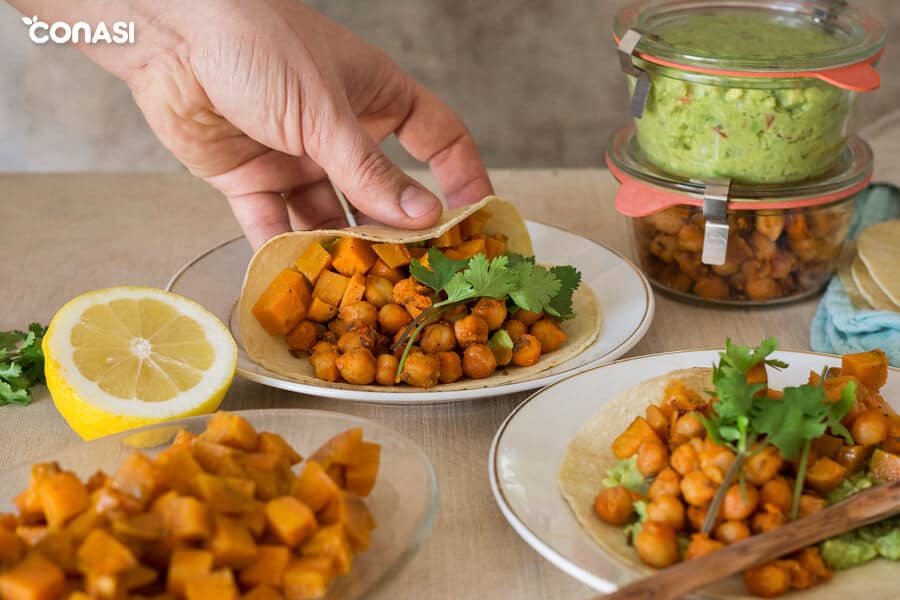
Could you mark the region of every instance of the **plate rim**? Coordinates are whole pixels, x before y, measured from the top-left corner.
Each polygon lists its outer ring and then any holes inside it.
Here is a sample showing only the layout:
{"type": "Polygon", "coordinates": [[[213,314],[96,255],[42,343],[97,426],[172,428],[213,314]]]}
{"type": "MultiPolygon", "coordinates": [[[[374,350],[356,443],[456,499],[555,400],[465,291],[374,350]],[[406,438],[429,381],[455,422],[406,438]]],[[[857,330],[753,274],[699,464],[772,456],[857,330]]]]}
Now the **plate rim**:
{"type": "MultiPolygon", "coordinates": [[[[629,257],[605,244],[559,227],[542,222],[528,219],[525,223],[580,238],[607,251],[630,269],[640,283],[644,296],[644,309],[640,319],[624,339],[602,356],[583,365],[552,375],[537,376],[526,381],[512,382],[498,386],[452,391],[416,391],[393,393],[349,390],[322,385],[308,384],[245,369],[238,364],[236,373],[247,380],[264,385],[297,393],[344,401],[388,405],[420,405],[470,401],[529,391],[551,385],[563,379],[614,361],[630,350],[642,340],[652,324],[655,313],[655,294],[649,281],[645,275],[629,257]]],[[[166,283],[165,290],[170,291],[193,265],[224,247],[246,239],[244,235],[239,235],[214,245],[200,252],[179,267],[166,283]]],[[[234,309],[233,303],[229,316],[234,309]]]]}
{"type": "MultiPolygon", "coordinates": [[[[588,373],[638,360],[652,359],[674,355],[724,351],[721,347],[700,348],[653,353],[620,359],[571,374],[532,393],[516,406],[501,423],[491,442],[487,465],[489,482],[494,500],[507,522],[520,537],[536,552],[543,558],[571,577],[599,592],[607,594],[620,588],[617,584],[602,578],[579,566],[544,542],[517,514],[501,489],[497,460],[497,451],[504,432],[517,414],[536,398],[551,388],[588,373]]],[[[819,356],[840,360],[841,355],[807,350],[798,350],[786,348],[776,350],[779,352],[819,356]]],[[[888,370],[900,377],[900,368],[888,365],[888,370]]],[[[609,557],[618,565],[615,557],[609,557]]],[[[574,521],[574,515],[570,515],[574,521]]]]}

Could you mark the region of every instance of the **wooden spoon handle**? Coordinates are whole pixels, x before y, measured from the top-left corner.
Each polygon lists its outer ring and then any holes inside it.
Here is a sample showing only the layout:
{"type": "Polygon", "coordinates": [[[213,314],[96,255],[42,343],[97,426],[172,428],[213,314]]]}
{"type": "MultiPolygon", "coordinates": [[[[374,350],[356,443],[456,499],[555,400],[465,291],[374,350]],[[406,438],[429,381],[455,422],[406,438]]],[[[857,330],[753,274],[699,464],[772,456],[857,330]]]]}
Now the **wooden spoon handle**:
{"type": "Polygon", "coordinates": [[[839,534],[900,513],[900,480],[875,487],[816,513],[764,534],[754,536],[701,557],[666,568],[657,574],[624,586],[615,592],[598,598],[622,600],[663,600],[679,598],[693,590],[751,567],[839,534]]]}

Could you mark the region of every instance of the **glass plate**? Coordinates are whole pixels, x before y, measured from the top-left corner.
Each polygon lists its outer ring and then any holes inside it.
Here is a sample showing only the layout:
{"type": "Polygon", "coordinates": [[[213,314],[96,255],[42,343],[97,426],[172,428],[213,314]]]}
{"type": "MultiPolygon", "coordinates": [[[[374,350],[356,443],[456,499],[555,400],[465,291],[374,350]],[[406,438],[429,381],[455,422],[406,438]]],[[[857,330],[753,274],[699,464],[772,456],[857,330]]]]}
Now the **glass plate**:
{"type": "Polygon", "coordinates": [[[653,293],[645,277],[635,265],[615,251],[577,235],[546,225],[529,221],[527,225],[536,256],[543,263],[574,265],[582,271],[584,284],[589,285],[597,298],[602,319],[602,329],[596,341],[582,353],[568,361],[523,380],[487,388],[451,391],[426,391],[411,387],[405,392],[382,392],[364,391],[325,382],[314,384],[299,383],[273,373],[251,361],[242,347],[235,310],[245,271],[251,257],[251,249],[243,237],[225,242],[202,253],[187,263],[173,275],[166,289],[198,301],[229,326],[238,344],[237,373],[247,379],[273,387],[319,396],[366,402],[398,404],[445,402],[495,396],[539,388],[578,371],[614,360],[632,348],[644,336],[652,320],[654,309],[653,293]]]}
{"type": "MultiPolygon", "coordinates": [[[[430,532],[436,515],[438,491],[436,477],[430,461],[419,447],[396,432],[366,419],[327,411],[299,409],[236,411],[258,430],[278,433],[299,452],[305,456],[311,453],[330,437],[352,427],[363,427],[364,439],[382,445],[380,470],[376,484],[366,501],[377,523],[368,549],[355,556],[350,575],[336,578],[327,599],[353,600],[368,594],[394,577],[410,561],[430,532]]],[[[75,471],[83,480],[99,469],[113,474],[125,457],[137,448],[152,456],[165,448],[179,428],[198,433],[203,431],[208,417],[201,416],[169,422],[115,435],[65,448],[36,462],[58,461],[63,469],[75,471]]],[[[27,488],[29,482],[30,464],[0,473],[0,512],[15,512],[12,496],[27,488]]]]}

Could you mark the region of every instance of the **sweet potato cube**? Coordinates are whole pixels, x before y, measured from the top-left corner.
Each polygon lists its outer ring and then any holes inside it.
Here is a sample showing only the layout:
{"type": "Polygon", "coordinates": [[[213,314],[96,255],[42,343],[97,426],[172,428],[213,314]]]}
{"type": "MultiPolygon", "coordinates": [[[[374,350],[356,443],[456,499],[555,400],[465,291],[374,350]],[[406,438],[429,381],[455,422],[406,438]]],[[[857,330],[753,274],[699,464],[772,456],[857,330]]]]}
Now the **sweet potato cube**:
{"type": "Polygon", "coordinates": [[[114,487],[144,502],[150,501],[166,489],[167,485],[163,471],[152,460],[142,453],[133,451],[123,462],[113,478],[114,487]]]}
{"type": "Polygon", "coordinates": [[[239,591],[234,581],[233,575],[231,569],[222,569],[212,573],[187,581],[185,587],[185,595],[188,600],[236,600],[239,596],[239,591]]]}
{"type": "Polygon", "coordinates": [[[284,589],[286,600],[311,600],[324,598],[327,590],[327,583],[320,572],[299,568],[292,568],[284,573],[284,589]]]}
{"type": "Polygon", "coordinates": [[[447,249],[444,252],[447,257],[456,260],[467,260],[479,254],[486,254],[486,245],[484,239],[477,238],[465,241],[458,245],[447,249]]]}
{"type": "Polygon", "coordinates": [[[367,274],[374,276],[382,277],[394,283],[396,283],[405,277],[404,275],[399,269],[391,267],[382,260],[378,259],[367,274]]]}
{"type": "Polygon", "coordinates": [[[301,555],[305,557],[314,556],[323,556],[332,558],[336,574],[345,575],[349,573],[352,562],[352,551],[343,528],[342,524],[334,524],[319,529],[307,543],[302,546],[301,555]]]}
{"type": "Polygon", "coordinates": [[[106,531],[102,529],[95,529],[87,536],[78,549],[76,555],[80,570],[103,575],[115,575],[121,572],[134,567],[138,564],[136,558],[129,549],[106,531]]]}
{"type": "Polygon", "coordinates": [[[162,517],[159,513],[151,512],[147,512],[128,517],[116,519],[112,523],[112,529],[116,536],[126,539],[126,541],[143,542],[148,542],[158,540],[163,536],[165,524],[162,517]]]}
{"type": "Polygon", "coordinates": [[[302,321],[296,326],[286,335],[285,340],[290,350],[295,351],[307,352],[311,350],[315,344],[319,341],[321,330],[321,326],[317,323],[308,319],[302,321]]]}
{"type": "Polygon", "coordinates": [[[853,446],[842,445],[834,459],[847,470],[848,474],[854,473],[865,467],[874,447],[873,446],[851,445],[853,446]]]}
{"type": "Polygon", "coordinates": [[[255,560],[241,570],[239,578],[240,583],[246,586],[268,585],[280,588],[284,573],[291,558],[290,548],[283,545],[259,545],[258,552],[255,560]]]}
{"type": "Polygon", "coordinates": [[[34,553],[28,555],[24,560],[0,575],[0,597],[4,600],[54,600],[62,594],[65,581],[65,576],[62,570],[52,562],[38,554],[34,553]]]}
{"type": "Polygon", "coordinates": [[[355,304],[361,301],[365,293],[365,276],[361,273],[355,273],[350,279],[344,293],[338,309],[355,304]]]}
{"type": "Polygon", "coordinates": [[[268,432],[264,432],[260,434],[258,450],[261,452],[280,455],[286,458],[290,465],[295,465],[302,461],[302,456],[292,447],[279,434],[268,432]]]}
{"type": "Polygon", "coordinates": [[[208,538],[211,532],[209,511],[207,505],[190,496],[179,496],[172,491],[158,498],[153,507],[153,512],[157,513],[162,517],[166,531],[177,540],[200,540],[208,538]]]}
{"type": "Polygon", "coordinates": [[[505,255],[507,248],[507,242],[503,237],[497,236],[489,236],[485,238],[485,253],[488,259],[491,259],[496,257],[505,255]]]}
{"type": "Polygon", "coordinates": [[[185,447],[189,449],[194,439],[196,439],[197,435],[189,431],[182,429],[177,432],[169,448],[176,448],[185,447]]]}
{"type": "Polygon", "coordinates": [[[195,459],[190,446],[179,445],[170,447],[155,457],[156,464],[171,489],[176,491],[180,494],[186,495],[196,493],[197,478],[204,472],[199,462],[195,459]]]}
{"type": "Polygon", "coordinates": [[[337,315],[338,307],[324,301],[317,297],[314,297],[311,302],[310,309],[307,315],[309,320],[318,323],[325,323],[333,319],[337,315]]]}
{"type": "Polygon", "coordinates": [[[196,439],[192,446],[193,456],[204,470],[217,475],[235,477],[242,477],[244,473],[235,460],[238,451],[231,447],[202,439],[196,439]]]}
{"type": "Polygon", "coordinates": [[[394,269],[398,269],[407,265],[410,263],[411,256],[407,248],[404,244],[396,243],[380,243],[372,245],[372,248],[379,259],[388,267],[394,269]]]}
{"type": "Polygon", "coordinates": [[[266,515],[269,526],[279,539],[290,547],[294,547],[306,540],[313,532],[317,525],[314,513],[304,504],[292,496],[285,496],[269,501],[266,505],[266,515]]]}
{"type": "Polygon", "coordinates": [[[432,246],[439,248],[447,248],[459,245],[462,241],[461,231],[458,224],[451,227],[437,238],[432,241],[432,246]]]}
{"type": "Polygon", "coordinates": [[[863,384],[873,390],[878,390],[886,383],[888,371],[888,360],[886,354],[878,348],[872,351],[843,355],[841,365],[841,375],[854,376],[863,384]]]}
{"type": "Polygon", "coordinates": [[[332,250],[332,265],[337,272],[348,277],[358,273],[365,275],[377,259],[369,241],[350,237],[343,237],[338,240],[332,250]]]}
{"type": "Polygon", "coordinates": [[[354,552],[361,552],[369,546],[370,532],[375,526],[375,521],[363,500],[353,492],[345,492],[331,500],[319,514],[321,523],[327,525],[340,524],[343,528],[348,541],[354,552]]]}
{"type": "Polygon", "coordinates": [[[254,511],[255,483],[247,479],[219,476],[202,473],[196,478],[198,493],[202,499],[215,504],[217,511],[227,514],[243,514],[254,511]]]}
{"type": "Polygon", "coordinates": [[[201,439],[231,447],[240,450],[251,451],[256,449],[258,441],[258,434],[252,425],[242,417],[233,413],[221,411],[216,413],[209,419],[206,431],[199,436],[201,439]]]}
{"type": "Polygon", "coordinates": [[[313,571],[320,573],[326,581],[326,585],[331,583],[336,575],[334,561],[328,556],[299,556],[290,561],[287,569],[295,568],[313,571]]]}
{"type": "Polygon", "coordinates": [[[295,262],[297,269],[306,277],[310,284],[315,284],[322,272],[331,266],[332,258],[330,253],[318,241],[309,246],[295,262]]]}
{"type": "Polygon", "coordinates": [[[352,463],[355,456],[362,441],[362,428],[357,427],[349,429],[336,435],[327,441],[318,449],[313,454],[310,458],[320,464],[326,471],[333,462],[342,465],[347,465],[352,463]]]}
{"type": "MultiPolygon", "coordinates": [[[[857,385],[856,394],[857,400],[861,399],[863,392],[856,377],[843,375],[832,377],[825,380],[823,385],[827,400],[832,403],[840,400],[843,389],[849,382],[855,382],[857,385]]],[[[851,413],[854,411],[851,408],[851,413]]]]}
{"type": "Polygon", "coordinates": [[[172,553],[168,568],[168,573],[166,587],[167,591],[174,594],[183,595],[185,591],[185,587],[188,582],[209,574],[212,570],[214,559],[213,553],[209,551],[187,548],[178,548],[172,553]]]}
{"type": "Polygon", "coordinates": [[[121,573],[118,577],[118,582],[120,587],[124,592],[143,587],[157,580],[158,574],[156,570],[143,565],[139,565],[121,573]]]}
{"type": "Polygon", "coordinates": [[[768,379],[765,362],[761,362],[753,366],[746,374],[745,378],[748,384],[759,384],[768,385],[768,379]]]}
{"type": "Polygon", "coordinates": [[[76,552],[82,540],[77,539],[64,529],[62,530],[50,531],[34,546],[34,550],[60,567],[68,575],[79,575],[80,573],[76,552]]]}
{"type": "Polygon", "coordinates": [[[612,450],[617,459],[625,459],[630,457],[636,453],[643,442],[655,440],[661,442],[653,429],[643,417],[638,416],[632,422],[626,430],[615,439],[612,445],[612,450]]]}
{"type": "MultiPolygon", "coordinates": [[[[242,600],[284,600],[284,598],[279,591],[267,585],[258,585],[242,596],[242,600]]],[[[282,586],[280,581],[278,587],[282,586]]]]}
{"type": "Polygon", "coordinates": [[[350,277],[331,271],[324,271],[320,276],[312,292],[312,296],[328,304],[335,306],[339,304],[350,281],[350,277]]]}
{"type": "Polygon", "coordinates": [[[350,464],[346,466],[344,474],[346,489],[360,496],[367,496],[375,485],[380,463],[380,456],[381,446],[375,443],[362,441],[359,446],[350,464]]]}
{"type": "Polygon", "coordinates": [[[52,528],[60,527],[67,521],[88,508],[90,501],[86,486],[71,472],[59,472],[40,479],[37,483],[37,490],[47,523],[52,528]]]}
{"type": "Polygon", "coordinates": [[[254,304],[252,312],[262,327],[272,335],[285,335],[305,317],[309,305],[310,297],[308,285],[301,274],[289,269],[285,269],[277,276],[254,304]]]}
{"type": "Polygon", "coordinates": [[[44,519],[43,509],[37,483],[33,483],[25,490],[13,498],[13,501],[19,513],[22,522],[28,524],[42,522],[44,519]]]}
{"type": "Polygon", "coordinates": [[[847,469],[830,458],[822,457],[815,461],[809,468],[806,475],[806,484],[810,487],[824,495],[838,486],[847,473],[847,469]]]}
{"type": "Polygon", "coordinates": [[[252,508],[247,512],[240,514],[242,520],[252,535],[257,538],[261,537],[266,527],[267,519],[265,509],[265,504],[262,502],[254,502],[252,508]]]}
{"type": "Polygon", "coordinates": [[[22,525],[15,528],[15,533],[27,546],[32,547],[38,544],[48,533],[48,527],[45,525],[22,525]]]}
{"type": "Polygon", "coordinates": [[[256,560],[258,553],[257,546],[246,526],[239,521],[225,516],[217,516],[215,520],[215,531],[208,547],[213,553],[215,566],[240,569],[251,564],[256,560]]]}
{"type": "Polygon", "coordinates": [[[17,537],[13,531],[4,527],[0,527],[0,567],[12,564],[20,559],[24,550],[24,546],[21,540],[17,537]]]}
{"type": "Polygon", "coordinates": [[[891,482],[900,480],[900,455],[885,451],[879,448],[874,450],[872,458],[872,471],[875,478],[882,482],[891,482]]]}
{"type": "Polygon", "coordinates": [[[341,490],[335,482],[315,460],[310,459],[305,465],[301,473],[294,483],[292,494],[316,513],[320,510],[333,498],[337,497],[341,490]]]}

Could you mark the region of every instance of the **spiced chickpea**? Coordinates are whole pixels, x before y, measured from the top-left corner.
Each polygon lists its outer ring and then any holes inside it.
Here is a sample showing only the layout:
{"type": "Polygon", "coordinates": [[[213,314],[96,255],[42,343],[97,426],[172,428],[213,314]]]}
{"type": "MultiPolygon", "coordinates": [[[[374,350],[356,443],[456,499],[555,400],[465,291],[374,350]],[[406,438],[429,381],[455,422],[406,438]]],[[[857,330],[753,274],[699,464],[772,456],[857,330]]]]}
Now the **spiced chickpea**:
{"type": "Polygon", "coordinates": [[[702,507],[709,504],[716,492],[717,486],[706,474],[699,470],[688,472],[681,481],[681,489],[682,495],[686,502],[694,506],[702,507]]]}
{"type": "Polygon", "coordinates": [[[678,443],[686,441],[694,437],[702,435],[705,430],[704,426],[696,414],[692,412],[688,412],[677,419],[671,431],[671,437],[673,442],[678,443]]]}
{"type": "Polygon", "coordinates": [[[751,516],[750,524],[751,530],[757,534],[767,532],[784,525],[785,517],[779,508],[770,504],[765,504],[762,509],[751,516]]]}
{"type": "Polygon", "coordinates": [[[365,300],[374,306],[379,309],[386,304],[393,302],[393,289],[394,285],[387,278],[371,275],[366,276],[365,300]]]}
{"type": "Polygon", "coordinates": [[[762,485],[777,475],[783,464],[783,460],[776,447],[770,446],[761,451],[751,454],[745,461],[743,465],[743,470],[747,481],[754,485],[760,486],[762,485]]]}
{"type": "Polygon", "coordinates": [[[747,538],[751,533],[749,528],[745,522],[741,521],[724,521],[715,528],[714,533],[715,538],[725,544],[732,544],[747,538]]]}
{"type": "Polygon", "coordinates": [[[418,296],[425,296],[429,295],[429,288],[411,277],[399,281],[393,286],[392,290],[393,302],[402,305],[418,296]]]}
{"type": "Polygon", "coordinates": [[[766,482],[762,487],[760,491],[760,501],[763,505],[768,504],[775,506],[784,514],[787,515],[791,509],[793,492],[791,484],[784,477],[776,477],[766,482]]]}
{"type": "Polygon", "coordinates": [[[502,300],[490,298],[480,298],[471,309],[471,314],[481,317],[487,324],[490,331],[498,329],[503,325],[507,315],[506,303],[502,300]]]}
{"type": "Polygon", "coordinates": [[[514,341],[529,331],[523,322],[515,319],[511,319],[506,322],[505,328],[513,341],[514,341]]]}
{"type": "Polygon", "coordinates": [[[350,330],[350,324],[342,319],[336,318],[327,323],[327,330],[336,336],[336,338],[339,338],[350,330]]]}
{"type": "Polygon", "coordinates": [[[420,344],[423,350],[428,353],[437,353],[452,350],[456,345],[456,339],[453,327],[446,323],[441,322],[431,324],[425,327],[420,338],[420,344]]]}
{"type": "Polygon", "coordinates": [[[399,364],[399,360],[396,356],[386,353],[378,356],[376,362],[376,370],[375,379],[378,384],[387,386],[396,384],[395,380],[397,373],[397,369],[399,364]]]}
{"type": "Polygon", "coordinates": [[[440,363],[437,357],[419,352],[410,352],[407,357],[402,371],[399,378],[403,382],[415,387],[427,388],[436,385],[439,379],[440,369],[440,363]]]}
{"type": "Polygon", "coordinates": [[[469,315],[456,321],[453,325],[453,331],[457,341],[463,349],[473,344],[485,344],[488,339],[488,326],[484,319],[474,314],[469,315]]]}
{"type": "Polygon", "coordinates": [[[349,383],[360,385],[366,385],[370,384],[375,380],[376,370],[376,360],[371,351],[365,348],[359,347],[350,350],[339,356],[336,360],[336,365],[343,379],[349,383]]]}
{"type": "Polygon", "coordinates": [[[685,552],[685,560],[689,560],[709,554],[718,550],[725,546],[721,541],[710,539],[707,534],[700,533],[696,533],[691,536],[691,540],[685,552]]]}
{"type": "Polygon", "coordinates": [[[519,308],[512,313],[512,318],[521,322],[527,327],[530,327],[544,316],[544,312],[537,312],[539,313],[532,312],[519,308]]]}
{"type": "Polygon", "coordinates": [[[769,598],[781,595],[789,591],[791,584],[791,576],[787,569],[773,562],[771,562],[746,570],[743,576],[744,584],[751,593],[757,596],[769,598]]]}
{"type": "Polygon", "coordinates": [[[486,344],[480,343],[476,343],[468,346],[464,351],[462,361],[462,370],[464,375],[472,379],[480,379],[488,377],[495,372],[497,365],[495,357],[492,351],[486,344]]]}
{"type": "Polygon", "coordinates": [[[349,324],[358,323],[360,322],[375,325],[378,319],[378,310],[372,303],[365,301],[361,301],[340,308],[339,313],[339,318],[349,324]]]}
{"type": "Polygon", "coordinates": [[[680,477],[676,471],[670,467],[667,467],[658,473],[651,483],[648,490],[648,497],[652,500],[665,495],[680,497],[680,477]]]}
{"type": "Polygon", "coordinates": [[[378,323],[381,329],[385,334],[392,335],[402,330],[412,321],[412,317],[401,305],[394,303],[390,303],[381,307],[378,313],[378,323]]]}
{"type": "Polygon", "coordinates": [[[648,518],[652,520],[666,523],[673,527],[676,531],[683,529],[685,522],[685,511],[684,506],[678,497],[671,495],[662,495],[652,500],[647,505],[646,509],[648,518]]]}
{"type": "Polygon", "coordinates": [[[740,521],[747,518],[756,511],[759,504],[760,493],[754,485],[746,484],[742,494],[741,485],[735,484],[727,489],[722,505],[721,512],[722,517],[727,520],[731,520],[740,521]]]}
{"type": "Polygon", "coordinates": [[[599,518],[610,525],[621,526],[631,520],[633,513],[633,499],[630,491],[623,486],[613,486],[615,487],[605,488],[598,493],[594,500],[594,508],[595,512],[599,518]]]}
{"type": "Polygon", "coordinates": [[[567,338],[565,333],[553,319],[545,317],[540,320],[531,326],[530,333],[538,339],[541,345],[541,349],[542,353],[552,352],[556,350],[564,344],[567,338]]]}
{"type": "Polygon", "coordinates": [[[675,531],[669,524],[648,520],[643,523],[640,533],[635,538],[634,543],[639,556],[644,563],[656,568],[663,568],[678,562],[680,558],[680,548],[675,531]]]}
{"type": "Polygon", "coordinates": [[[646,477],[655,475],[664,469],[668,463],[669,454],[666,446],[657,440],[643,442],[640,446],[637,455],[636,463],[638,471],[646,477]]]}
{"type": "Polygon", "coordinates": [[[311,351],[312,347],[319,341],[323,329],[320,324],[307,320],[303,320],[286,335],[286,342],[290,350],[296,352],[306,352],[311,351]]]}
{"type": "MultiPolygon", "coordinates": [[[[315,376],[319,379],[332,382],[336,382],[339,376],[339,372],[336,362],[339,357],[337,350],[330,343],[326,346],[322,346],[320,350],[314,350],[310,356],[310,363],[313,368],[315,376]]],[[[324,343],[320,342],[317,347],[324,343]]]]}
{"type": "Polygon", "coordinates": [[[670,463],[673,469],[683,476],[700,468],[698,453],[690,443],[684,443],[675,448],[671,456],[670,463]]]}
{"type": "Polygon", "coordinates": [[[463,374],[462,365],[462,361],[458,353],[453,351],[446,351],[437,353],[437,357],[440,365],[439,378],[440,383],[452,383],[462,378],[463,374]]]}
{"type": "Polygon", "coordinates": [[[521,367],[531,366],[535,364],[539,361],[542,350],[540,342],[535,336],[528,334],[524,334],[514,341],[512,361],[514,365],[521,367]]]}

